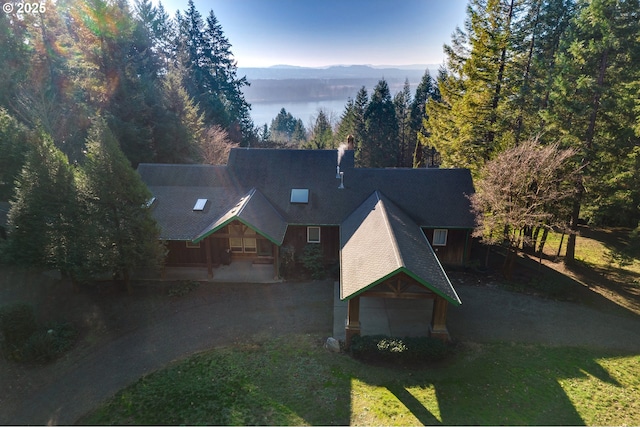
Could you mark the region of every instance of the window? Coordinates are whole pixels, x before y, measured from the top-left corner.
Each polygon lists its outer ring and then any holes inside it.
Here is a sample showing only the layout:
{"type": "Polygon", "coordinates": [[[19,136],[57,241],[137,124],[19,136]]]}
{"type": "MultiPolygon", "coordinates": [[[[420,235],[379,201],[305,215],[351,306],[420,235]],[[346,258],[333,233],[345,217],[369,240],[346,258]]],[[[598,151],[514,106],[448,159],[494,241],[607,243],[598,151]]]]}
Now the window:
{"type": "Polygon", "coordinates": [[[296,203],[307,204],[309,199],[309,190],[307,189],[292,189],[291,191],[291,195],[290,202],[292,203],[296,203]]]}
{"type": "Polygon", "coordinates": [[[190,241],[186,241],[186,247],[189,248],[200,248],[200,242],[196,243],[194,243],[190,241]]]}
{"type": "Polygon", "coordinates": [[[433,246],[446,246],[448,230],[446,229],[434,229],[433,234],[433,246]]]}
{"type": "Polygon", "coordinates": [[[193,208],[193,211],[203,211],[207,202],[207,199],[198,199],[196,202],[196,203],[193,208]]]}
{"type": "Polygon", "coordinates": [[[310,243],[320,243],[320,227],[309,226],[311,227],[307,227],[307,242],[310,243]]]}
{"type": "Polygon", "coordinates": [[[256,231],[240,223],[236,223],[228,225],[228,230],[232,237],[229,237],[229,248],[232,253],[257,253],[257,246],[256,231]]]}
{"type": "Polygon", "coordinates": [[[242,253],[243,251],[243,239],[241,238],[229,238],[229,245],[231,252],[236,253],[242,253]]]}

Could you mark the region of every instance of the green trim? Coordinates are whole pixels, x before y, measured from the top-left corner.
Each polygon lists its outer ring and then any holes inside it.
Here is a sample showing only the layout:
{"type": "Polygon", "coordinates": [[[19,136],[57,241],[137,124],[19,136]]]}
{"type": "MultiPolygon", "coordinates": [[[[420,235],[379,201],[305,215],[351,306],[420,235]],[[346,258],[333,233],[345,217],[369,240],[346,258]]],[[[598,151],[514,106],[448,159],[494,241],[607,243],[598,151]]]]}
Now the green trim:
{"type": "MultiPolygon", "coordinates": [[[[264,237],[271,242],[278,246],[282,246],[282,242],[278,243],[275,239],[255,227],[244,220],[234,215],[234,216],[229,219],[218,226],[207,232],[201,236],[197,238],[192,240],[192,243],[198,243],[221,229],[222,228],[232,222],[236,220],[240,222],[253,230],[258,234],[264,237]]],[[[286,228],[285,230],[285,236],[286,234],[286,228]]]]}
{"type": "Polygon", "coordinates": [[[398,268],[390,273],[375,281],[363,288],[359,290],[348,296],[344,297],[344,300],[349,300],[380,284],[390,278],[400,273],[404,273],[428,289],[444,299],[450,303],[456,306],[460,306],[461,303],[444,294],[435,288],[428,282],[422,279],[414,273],[409,270],[404,266],[398,268]]]}

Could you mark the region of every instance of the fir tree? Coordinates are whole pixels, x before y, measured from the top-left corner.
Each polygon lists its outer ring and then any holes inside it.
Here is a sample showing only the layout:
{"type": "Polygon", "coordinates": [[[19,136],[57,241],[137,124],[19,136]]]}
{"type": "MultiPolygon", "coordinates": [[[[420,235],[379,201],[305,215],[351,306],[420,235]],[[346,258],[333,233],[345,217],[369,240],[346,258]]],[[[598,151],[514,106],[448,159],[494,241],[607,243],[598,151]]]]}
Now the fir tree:
{"type": "Polygon", "coordinates": [[[361,149],[361,160],[364,167],[392,167],[397,164],[398,126],[394,104],[387,83],[384,79],[379,81],[375,88],[365,112],[366,139],[362,142],[361,149]]]}
{"type": "Polygon", "coordinates": [[[87,143],[87,158],[83,168],[83,180],[82,195],[92,226],[87,232],[93,243],[93,248],[89,256],[89,265],[97,272],[110,272],[124,281],[131,292],[130,281],[132,269],[139,267],[158,267],[164,254],[162,246],[159,241],[159,231],[146,205],[151,195],[120,149],[117,141],[103,119],[97,118],[90,132],[87,143]]]}

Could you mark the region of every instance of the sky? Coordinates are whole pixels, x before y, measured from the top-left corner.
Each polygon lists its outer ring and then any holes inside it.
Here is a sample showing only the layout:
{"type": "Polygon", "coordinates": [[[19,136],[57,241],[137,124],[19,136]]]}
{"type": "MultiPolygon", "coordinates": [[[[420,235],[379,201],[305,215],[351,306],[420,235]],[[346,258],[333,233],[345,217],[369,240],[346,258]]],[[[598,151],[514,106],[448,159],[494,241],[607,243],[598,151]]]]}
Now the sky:
{"type": "MultiPolygon", "coordinates": [[[[324,67],[334,65],[387,65],[442,64],[445,58],[442,47],[444,43],[450,43],[452,34],[457,26],[463,27],[467,0],[194,0],[196,7],[205,19],[212,9],[232,47],[232,51],[239,67],[267,67],[277,65],[288,65],[310,67],[324,67]]],[[[162,0],[166,10],[172,17],[176,10],[185,11],[188,0],[162,0]]]]}

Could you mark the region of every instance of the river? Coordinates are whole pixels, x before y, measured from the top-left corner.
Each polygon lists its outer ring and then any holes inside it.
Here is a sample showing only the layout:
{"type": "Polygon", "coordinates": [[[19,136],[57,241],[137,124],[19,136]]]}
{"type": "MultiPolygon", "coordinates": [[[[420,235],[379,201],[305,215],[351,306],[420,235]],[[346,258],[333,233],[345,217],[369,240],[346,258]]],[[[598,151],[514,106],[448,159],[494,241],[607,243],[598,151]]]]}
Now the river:
{"type": "Polygon", "coordinates": [[[271,121],[276,117],[282,108],[291,113],[294,118],[301,119],[305,127],[308,131],[312,120],[316,117],[320,109],[324,109],[335,124],[343,113],[348,99],[333,99],[331,100],[294,102],[289,101],[281,102],[255,102],[251,104],[251,115],[254,125],[261,128],[264,124],[271,125],[271,121]]]}

